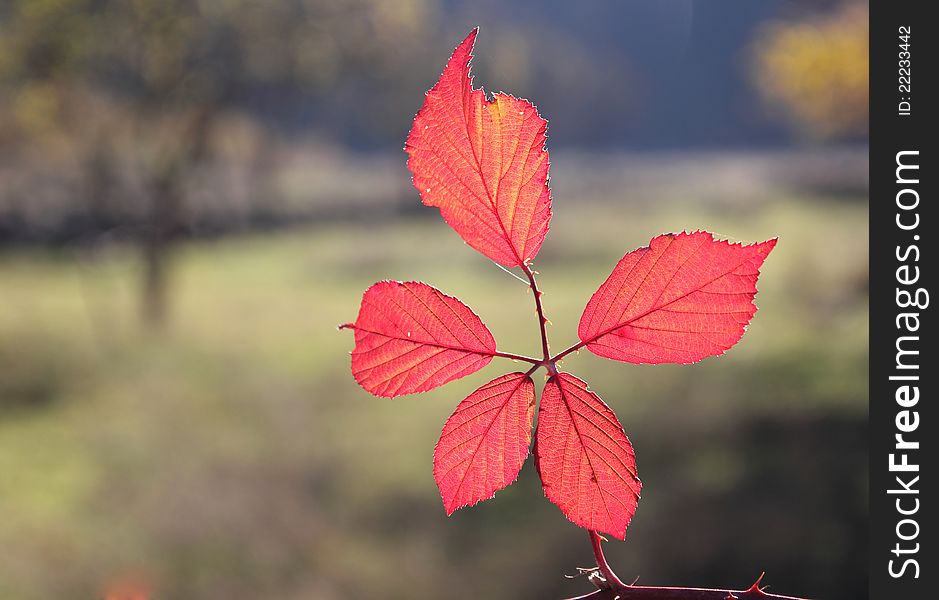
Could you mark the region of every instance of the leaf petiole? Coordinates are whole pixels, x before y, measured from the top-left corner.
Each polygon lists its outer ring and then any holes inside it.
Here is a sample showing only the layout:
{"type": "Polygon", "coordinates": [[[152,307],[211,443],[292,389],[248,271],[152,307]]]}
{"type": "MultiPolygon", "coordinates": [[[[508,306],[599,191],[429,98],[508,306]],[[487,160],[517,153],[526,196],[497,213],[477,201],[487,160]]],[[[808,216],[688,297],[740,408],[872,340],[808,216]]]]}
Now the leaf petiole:
{"type": "Polygon", "coordinates": [[[536,368],[542,365],[543,361],[539,359],[522,355],[512,353],[497,351],[493,353],[493,356],[498,357],[504,358],[516,361],[520,361],[527,362],[534,364],[536,368]]]}

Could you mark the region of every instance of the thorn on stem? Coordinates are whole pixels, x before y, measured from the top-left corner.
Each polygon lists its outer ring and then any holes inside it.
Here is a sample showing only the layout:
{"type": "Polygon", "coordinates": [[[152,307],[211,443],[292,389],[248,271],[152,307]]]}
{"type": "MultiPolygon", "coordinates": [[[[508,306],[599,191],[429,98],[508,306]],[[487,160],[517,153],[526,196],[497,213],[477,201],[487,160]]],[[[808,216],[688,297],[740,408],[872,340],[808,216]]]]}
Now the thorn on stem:
{"type": "Polygon", "coordinates": [[[750,587],[747,591],[747,593],[754,593],[761,596],[765,594],[762,588],[760,588],[760,584],[762,580],[765,575],[765,571],[759,575],[757,579],[750,587]]]}

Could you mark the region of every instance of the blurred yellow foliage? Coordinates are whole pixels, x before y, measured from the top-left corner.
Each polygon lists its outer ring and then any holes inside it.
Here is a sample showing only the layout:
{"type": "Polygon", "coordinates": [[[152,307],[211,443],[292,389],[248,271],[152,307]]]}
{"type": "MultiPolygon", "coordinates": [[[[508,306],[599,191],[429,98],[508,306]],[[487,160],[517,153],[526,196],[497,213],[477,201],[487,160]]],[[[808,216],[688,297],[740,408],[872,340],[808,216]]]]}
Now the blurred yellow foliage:
{"type": "Polygon", "coordinates": [[[848,2],[834,12],[823,17],[793,22],[778,21],[765,26],[758,35],[754,50],[753,75],[758,88],[770,103],[781,110],[795,127],[808,136],[820,139],[847,137],[865,133],[868,127],[869,81],[868,41],[869,17],[866,3],[848,2]]]}
{"type": "Polygon", "coordinates": [[[20,87],[12,97],[12,110],[15,122],[25,131],[34,135],[41,135],[49,133],[53,130],[60,110],[59,97],[54,85],[44,81],[35,82],[31,81],[20,87]]]}

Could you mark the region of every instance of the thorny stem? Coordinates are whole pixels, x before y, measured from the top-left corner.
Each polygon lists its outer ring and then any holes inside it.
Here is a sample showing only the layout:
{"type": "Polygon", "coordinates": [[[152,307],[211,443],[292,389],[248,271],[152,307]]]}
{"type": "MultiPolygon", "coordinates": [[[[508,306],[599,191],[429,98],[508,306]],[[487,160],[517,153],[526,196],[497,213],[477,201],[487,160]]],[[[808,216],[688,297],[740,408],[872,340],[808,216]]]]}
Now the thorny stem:
{"type": "Polygon", "coordinates": [[[759,580],[746,590],[714,589],[708,588],[657,587],[653,586],[635,586],[629,585],[616,589],[604,588],[598,589],[593,592],[568,600],[757,600],[806,600],[801,598],[774,594],[765,591],[758,586],[759,580]]]}
{"type": "Polygon", "coordinates": [[[541,300],[542,293],[538,287],[534,272],[528,264],[522,264],[522,268],[529,281],[535,302],[541,338],[543,354],[543,358],[542,362],[552,374],[556,374],[556,369],[550,356],[550,352],[546,329],[547,319],[545,316],[541,300]]]}
{"type": "Polygon", "coordinates": [[[596,561],[598,567],[604,579],[609,586],[616,588],[621,588],[627,586],[617,576],[608,563],[605,556],[601,545],[603,540],[599,533],[593,530],[588,530],[588,532],[596,561]]]}
{"type": "Polygon", "coordinates": [[[569,354],[578,350],[586,345],[586,342],[581,341],[573,345],[562,351],[550,359],[553,363],[559,361],[569,354]]]}
{"type": "Polygon", "coordinates": [[[763,574],[747,589],[738,591],[723,589],[640,586],[625,584],[613,571],[606,559],[601,546],[603,539],[597,531],[588,531],[595,557],[602,580],[591,578],[592,582],[599,588],[593,592],[570,600],[736,600],[761,598],[771,600],[804,600],[795,597],[770,594],[760,587],[763,574]]]}

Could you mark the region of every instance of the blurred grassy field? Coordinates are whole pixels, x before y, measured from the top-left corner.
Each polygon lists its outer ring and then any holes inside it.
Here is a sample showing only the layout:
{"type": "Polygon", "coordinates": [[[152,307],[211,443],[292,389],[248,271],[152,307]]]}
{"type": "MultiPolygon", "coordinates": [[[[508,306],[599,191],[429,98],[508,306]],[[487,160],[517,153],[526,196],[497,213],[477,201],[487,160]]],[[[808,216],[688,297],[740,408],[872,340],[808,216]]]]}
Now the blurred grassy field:
{"type": "MultiPolygon", "coordinates": [[[[362,290],[379,278],[421,279],[461,298],[479,313],[506,351],[537,354],[539,345],[531,298],[525,287],[476,254],[427,209],[419,219],[315,226],[291,232],[187,243],[174,256],[171,324],[158,336],[141,330],[137,316],[137,258],[132,248],[116,246],[87,251],[10,250],[0,260],[0,599],[96,598],[110,582],[130,577],[148,582],[166,599],[557,598],[589,590],[587,583],[562,577],[593,563],[586,537],[543,497],[529,460],[519,481],[490,502],[446,518],[432,477],[431,455],[443,422],[463,395],[512,366],[496,361],[480,373],[429,393],[390,401],[371,397],[356,385],[347,368],[352,334],[336,331],[336,324],[354,319],[362,290]]],[[[742,342],[726,356],[686,367],[621,365],[581,352],[563,365],[584,379],[616,410],[636,449],[645,493],[625,543],[610,544],[609,557],[624,579],[650,584],[747,585],[764,569],[775,592],[855,599],[866,591],[867,206],[863,199],[782,196],[759,205],[705,206],[670,198],[639,205],[589,203],[557,199],[551,232],[537,262],[555,349],[573,343],[582,306],[622,254],[661,232],[703,228],[741,242],[780,237],[762,272],[756,317],[742,342]]]]}

